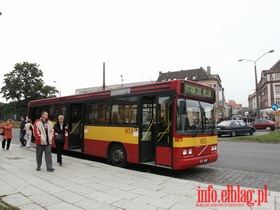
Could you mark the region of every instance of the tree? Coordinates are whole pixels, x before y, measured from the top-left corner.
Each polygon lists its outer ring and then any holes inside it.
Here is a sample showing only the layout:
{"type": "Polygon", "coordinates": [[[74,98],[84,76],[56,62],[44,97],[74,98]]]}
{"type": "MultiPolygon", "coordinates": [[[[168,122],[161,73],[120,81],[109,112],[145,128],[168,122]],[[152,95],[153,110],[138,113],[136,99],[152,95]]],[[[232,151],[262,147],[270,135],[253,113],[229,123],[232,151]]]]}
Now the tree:
{"type": "Polygon", "coordinates": [[[43,76],[43,72],[39,69],[39,65],[33,63],[23,62],[22,64],[20,63],[15,64],[14,70],[4,75],[4,82],[5,86],[2,87],[0,92],[1,92],[6,100],[12,100],[23,101],[27,102],[31,100],[41,99],[44,98],[55,97],[55,94],[59,92],[55,87],[46,85],[44,85],[43,76]]]}
{"type": "Polygon", "coordinates": [[[43,72],[39,69],[39,65],[32,63],[24,62],[15,64],[14,69],[10,72],[4,75],[4,83],[5,85],[1,88],[0,92],[7,101],[12,100],[16,108],[13,109],[18,113],[13,113],[14,115],[19,114],[18,115],[26,115],[27,111],[28,101],[46,98],[55,97],[58,91],[54,86],[44,85],[43,76],[43,72]]]}

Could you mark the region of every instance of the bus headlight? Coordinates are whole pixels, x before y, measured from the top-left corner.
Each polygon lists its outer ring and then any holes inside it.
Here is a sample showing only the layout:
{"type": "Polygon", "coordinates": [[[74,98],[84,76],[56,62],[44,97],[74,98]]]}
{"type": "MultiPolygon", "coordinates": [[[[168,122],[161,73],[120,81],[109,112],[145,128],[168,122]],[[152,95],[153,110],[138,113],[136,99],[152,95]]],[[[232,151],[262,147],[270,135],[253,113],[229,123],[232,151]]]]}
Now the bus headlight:
{"type": "Polygon", "coordinates": [[[213,145],[211,148],[211,151],[217,151],[217,145],[213,145]]]}
{"type": "Polygon", "coordinates": [[[183,149],[182,154],[185,155],[192,155],[193,153],[192,149],[183,149]]]}

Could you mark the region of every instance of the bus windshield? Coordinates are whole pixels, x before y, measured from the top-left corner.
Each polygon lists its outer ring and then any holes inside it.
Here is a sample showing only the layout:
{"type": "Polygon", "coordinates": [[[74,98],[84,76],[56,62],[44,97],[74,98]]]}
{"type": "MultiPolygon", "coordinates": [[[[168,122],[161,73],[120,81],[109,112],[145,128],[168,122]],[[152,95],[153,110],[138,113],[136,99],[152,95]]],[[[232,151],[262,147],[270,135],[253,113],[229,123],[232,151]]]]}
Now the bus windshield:
{"type": "Polygon", "coordinates": [[[187,134],[191,135],[190,134],[194,136],[198,134],[214,134],[216,124],[215,122],[214,105],[209,103],[196,101],[197,100],[192,100],[179,98],[177,101],[177,133],[183,135],[187,134]]]}

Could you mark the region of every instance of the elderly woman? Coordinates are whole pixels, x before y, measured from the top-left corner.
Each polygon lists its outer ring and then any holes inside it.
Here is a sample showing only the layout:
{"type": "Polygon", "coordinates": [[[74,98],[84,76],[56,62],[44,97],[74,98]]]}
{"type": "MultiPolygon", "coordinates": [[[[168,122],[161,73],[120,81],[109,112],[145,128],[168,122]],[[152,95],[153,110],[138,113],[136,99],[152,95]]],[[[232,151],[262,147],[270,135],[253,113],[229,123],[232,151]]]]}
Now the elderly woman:
{"type": "Polygon", "coordinates": [[[68,127],[66,123],[64,121],[64,117],[63,115],[59,115],[58,117],[58,121],[54,126],[54,131],[55,143],[57,151],[57,162],[61,167],[62,163],[62,154],[65,141],[65,136],[68,135],[68,127]]]}
{"type": "Polygon", "coordinates": [[[4,151],[6,143],[7,140],[7,145],[6,150],[9,150],[12,137],[12,126],[11,121],[9,118],[4,125],[0,126],[0,130],[3,130],[4,132],[2,144],[2,148],[4,151]]]}

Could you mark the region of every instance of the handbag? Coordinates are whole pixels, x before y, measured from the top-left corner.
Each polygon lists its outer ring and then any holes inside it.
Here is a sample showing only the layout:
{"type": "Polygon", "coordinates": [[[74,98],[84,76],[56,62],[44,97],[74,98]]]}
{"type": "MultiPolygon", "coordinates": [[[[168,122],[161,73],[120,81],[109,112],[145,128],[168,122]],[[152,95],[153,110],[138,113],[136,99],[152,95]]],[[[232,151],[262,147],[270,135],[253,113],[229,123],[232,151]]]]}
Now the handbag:
{"type": "Polygon", "coordinates": [[[0,135],[4,135],[4,129],[1,129],[0,131],[0,135]]]}
{"type": "Polygon", "coordinates": [[[55,140],[62,141],[62,134],[59,134],[55,136],[55,140]]]}

